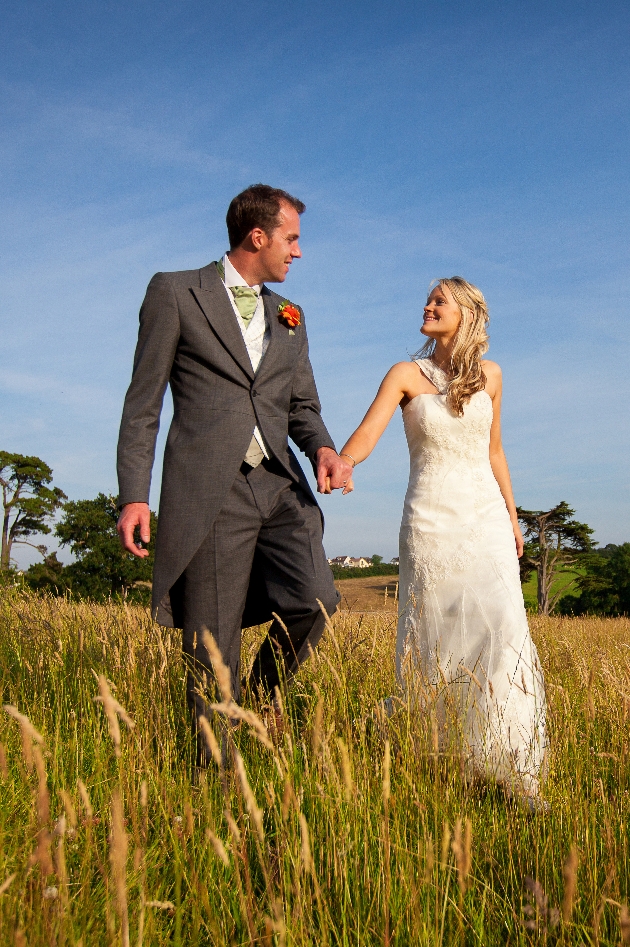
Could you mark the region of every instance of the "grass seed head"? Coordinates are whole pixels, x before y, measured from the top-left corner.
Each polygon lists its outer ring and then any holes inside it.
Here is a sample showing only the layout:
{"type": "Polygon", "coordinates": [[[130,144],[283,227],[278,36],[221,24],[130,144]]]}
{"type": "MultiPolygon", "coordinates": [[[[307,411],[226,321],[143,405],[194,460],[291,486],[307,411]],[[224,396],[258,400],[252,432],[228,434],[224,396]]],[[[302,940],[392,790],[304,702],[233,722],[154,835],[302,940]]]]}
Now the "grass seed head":
{"type": "Polygon", "coordinates": [[[313,756],[317,756],[321,747],[322,733],[323,711],[324,702],[322,696],[320,696],[317,703],[315,710],[311,740],[313,756]]]}
{"type": "Polygon", "coordinates": [[[464,894],[467,887],[467,880],[471,866],[471,849],[472,835],[471,820],[467,818],[463,827],[463,834],[462,831],[462,819],[458,818],[455,825],[451,846],[453,852],[455,856],[456,865],[460,890],[464,894]]]}
{"type": "Polygon", "coordinates": [[[234,819],[230,811],[227,808],[224,812],[225,818],[231,833],[234,841],[236,845],[240,845],[241,841],[241,834],[237,824],[234,819]]]}
{"type": "Polygon", "coordinates": [[[264,832],[262,818],[262,812],[258,806],[255,797],[248,780],[241,754],[235,749],[235,761],[236,771],[238,776],[246,806],[248,812],[253,821],[261,843],[264,837],[264,832]]]}
{"type": "Polygon", "coordinates": [[[308,825],[305,817],[303,813],[300,813],[299,818],[301,837],[301,856],[304,869],[307,873],[312,873],[313,869],[313,866],[308,825]]]}
{"type": "Polygon", "coordinates": [[[43,877],[46,878],[53,873],[54,869],[51,853],[52,834],[45,828],[41,828],[37,834],[35,849],[29,860],[30,865],[39,865],[43,877]]]}
{"type": "Polygon", "coordinates": [[[93,810],[87,788],[81,779],[78,779],[77,786],[85,813],[87,819],[91,820],[93,816],[93,810]]]}
{"type": "Polygon", "coordinates": [[[112,695],[106,677],[102,674],[98,676],[99,694],[95,699],[96,702],[101,702],[103,706],[108,722],[110,735],[114,744],[115,752],[116,757],[120,757],[121,753],[121,734],[118,719],[119,716],[131,731],[136,726],[120,703],[112,695]]]}
{"type": "Polygon", "coordinates": [[[211,844],[217,856],[226,868],[230,865],[229,857],[222,841],[208,828],[206,831],[206,838],[211,844]]]}
{"type": "Polygon", "coordinates": [[[110,847],[109,856],[116,897],[116,904],[121,924],[121,936],[123,947],[129,947],[129,929],[127,899],[126,866],[128,850],[128,838],[124,824],[124,813],[122,799],[119,789],[115,789],[112,795],[111,810],[111,816],[110,847]]]}
{"type": "Polygon", "coordinates": [[[38,821],[41,826],[47,826],[50,816],[50,796],[48,788],[46,770],[41,748],[37,745],[33,747],[33,755],[34,763],[38,778],[38,785],[36,797],[36,804],[38,821]]]}
{"type": "Polygon", "coordinates": [[[563,868],[564,890],[562,909],[562,918],[565,924],[569,922],[572,914],[576,897],[577,885],[577,878],[578,856],[576,846],[573,845],[563,868]]]}
{"type": "Polygon", "coordinates": [[[342,772],[344,787],[344,795],[347,802],[350,802],[354,796],[355,792],[349,753],[348,748],[342,738],[337,738],[337,742],[340,755],[342,772]]]}
{"type": "Polygon", "coordinates": [[[185,830],[188,838],[191,838],[194,834],[194,819],[192,806],[189,800],[187,800],[184,807],[185,830]]]}
{"type": "Polygon", "coordinates": [[[232,698],[231,672],[224,662],[221,652],[213,636],[207,629],[203,629],[202,634],[202,639],[205,647],[209,654],[220,693],[224,702],[230,702],[232,698]]]}
{"type": "Polygon", "coordinates": [[[9,888],[18,873],[14,873],[9,875],[0,886],[0,896],[6,892],[9,888]]]}
{"type": "Polygon", "coordinates": [[[383,800],[386,806],[389,802],[391,785],[390,778],[390,765],[391,761],[390,744],[388,738],[385,742],[383,764],[383,776],[382,780],[383,790],[383,800]]]}
{"type": "Polygon", "coordinates": [[[205,716],[201,715],[198,718],[198,724],[207,746],[211,753],[216,764],[220,769],[222,766],[222,756],[219,744],[213,730],[205,716]]]}
{"type": "Polygon", "coordinates": [[[423,879],[425,884],[430,883],[432,878],[435,864],[435,856],[433,839],[430,834],[426,842],[425,855],[425,866],[423,879]]]}
{"type": "Polygon", "coordinates": [[[19,723],[20,729],[24,762],[28,771],[32,772],[34,766],[33,747],[33,742],[43,746],[44,738],[34,727],[27,716],[19,712],[15,706],[11,705],[4,705],[5,712],[15,719],[19,723]]]}
{"type": "Polygon", "coordinates": [[[451,832],[450,827],[447,821],[444,822],[441,849],[441,853],[440,864],[442,868],[446,868],[448,866],[450,842],[451,838],[451,832]]]}
{"type": "Polygon", "coordinates": [[[69,835],[73,835],[76,829],[77,821],[76,811],[69,793],[65,789],[60,789],[59,792],[64,808],[65,816],[67,823],[68,831],[69,835]]]}

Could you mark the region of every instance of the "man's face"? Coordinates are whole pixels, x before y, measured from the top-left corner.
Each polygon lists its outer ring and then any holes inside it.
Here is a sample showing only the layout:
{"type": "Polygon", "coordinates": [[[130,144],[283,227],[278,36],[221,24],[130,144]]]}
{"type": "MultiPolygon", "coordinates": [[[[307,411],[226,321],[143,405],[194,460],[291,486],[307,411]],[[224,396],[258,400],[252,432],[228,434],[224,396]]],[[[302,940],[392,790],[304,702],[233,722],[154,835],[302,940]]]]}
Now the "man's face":
{"type": "Polygon", "coordinates": [[[299,246],[300,228],[300,218],[296,210],[289,204],[282,202],[280,208],[278,225],[273,231],[270,237],[263,233],[258,256],[258,261],[264,273],[263,282],[284,282],[293,259],[300,258],[302,254],[299,246]]]}

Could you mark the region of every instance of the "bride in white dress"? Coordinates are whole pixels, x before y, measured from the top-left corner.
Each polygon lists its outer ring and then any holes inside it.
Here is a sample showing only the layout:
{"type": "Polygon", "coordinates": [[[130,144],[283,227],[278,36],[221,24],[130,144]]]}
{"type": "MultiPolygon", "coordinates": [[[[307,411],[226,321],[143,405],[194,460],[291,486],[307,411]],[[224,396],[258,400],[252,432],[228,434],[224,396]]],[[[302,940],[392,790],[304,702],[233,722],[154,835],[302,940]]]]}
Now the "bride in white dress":
{"type": "Polygon", "coordinates": [[[524,548],[500,432],[501,370],[495,362],[481,359],[488,347],[486,303],[481,291],[460,277],[440,280],[427,299],[421,331],[429,339],[417,358],[397,364],[388,372],[368,413],[341,452],[355,464],[367,458],[400,404],[410,453],[410,476],[400,532],[400,571],[397,670],[402,685],[419,711],[434,713],[442,750],[456,742],[464,753],[469,773],[497,780],[532,804],[537,802],[546,749],[544,680],[524,609],[517,561],[524,548]]]}

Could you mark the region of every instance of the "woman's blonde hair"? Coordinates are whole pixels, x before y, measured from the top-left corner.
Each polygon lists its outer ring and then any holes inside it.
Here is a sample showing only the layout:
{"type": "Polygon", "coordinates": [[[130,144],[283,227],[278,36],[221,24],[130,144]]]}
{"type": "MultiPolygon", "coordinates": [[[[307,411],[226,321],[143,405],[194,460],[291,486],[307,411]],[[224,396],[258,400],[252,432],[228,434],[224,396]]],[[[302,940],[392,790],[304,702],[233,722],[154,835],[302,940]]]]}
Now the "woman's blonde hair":
{"type": "MultiPolygon", "coordinates": [[[[455,340],[450,362],[451,379],[447,393],[447,403],[456,415],[462,416],[464,407],[473,394],[485,388],[486,379],[481,366],[481,357],[487,352],[489,337],[487,331],[489,320],[487,305],[484,296],[478,288],[461,277],[456,276],[435,281],[437,285],[448,288],[460,310],[462,318],[455,340]]],[[[432,356],[436,346],[435,340],[429,338],[416,357],[428,358],[432,356]]]]}

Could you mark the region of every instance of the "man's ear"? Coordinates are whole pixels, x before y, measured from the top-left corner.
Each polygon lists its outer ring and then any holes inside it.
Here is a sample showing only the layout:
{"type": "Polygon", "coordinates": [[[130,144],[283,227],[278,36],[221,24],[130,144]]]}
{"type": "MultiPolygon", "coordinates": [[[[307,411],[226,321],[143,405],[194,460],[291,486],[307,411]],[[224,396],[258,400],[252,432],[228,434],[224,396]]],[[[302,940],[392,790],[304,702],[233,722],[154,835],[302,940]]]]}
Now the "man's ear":
{"type": "Polygon", "coordinates": [[[268,245],[269,239],[265,231],[257,227],[250,232],[249,237],[252,245],[255,250],[259,250],[268,245]]]}

